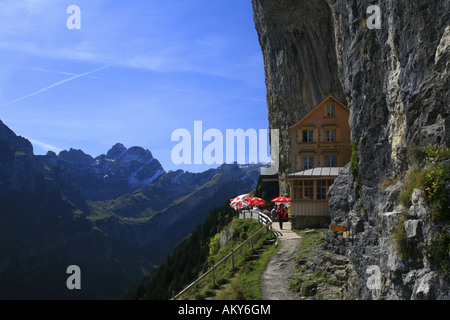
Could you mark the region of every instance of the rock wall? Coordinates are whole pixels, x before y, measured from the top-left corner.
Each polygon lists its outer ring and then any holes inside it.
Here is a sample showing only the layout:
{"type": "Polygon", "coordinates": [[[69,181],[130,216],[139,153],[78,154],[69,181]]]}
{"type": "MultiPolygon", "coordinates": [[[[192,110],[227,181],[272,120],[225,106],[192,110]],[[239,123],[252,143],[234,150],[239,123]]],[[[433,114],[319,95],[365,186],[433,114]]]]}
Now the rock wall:
{"type": "Polygon", "coordinates": [[[393,233],[405,208],[412,219],[404,222],[409,244],[426,246],[438,232],[449,233],[448,223],[437,224],[414,213],[428,210],[419,196],[411,209],[399,205],[398,196],[412,163],[408,162],[408,150],[415,145],[436,145],[443,147],[449,146],[449,73],[450,1],[394,1],[324,0],[310,1],[288,0],[277,1],[253,0],[255,22],[264,56],[270,127],[281,129],[280,150],[280,177],[288,172],[290,152],[288,134],[284,129],[297,121],[328,94],[334,94],[350,107],[351,138],[356,147],[357,176],[351,173],[350,165],[346,166],[330,192],[331,223],[348,225],[352,238],[344,241],[342,235],[330,231],[327,236],[326,249],[348,255],[358,275],[350,293],[344,296],[355,299],[449,299],[449,284],[431,266],[424,255],[424,250],[417,249],[412,258],[402,259],[392,244],[393,233]],[[367,23],[374,15],[366,9],[376,3],[380,11],[380,27],[371,29],[367,23]],[[379,188],[382,182],[396,177],[398,181],[386,188],[379,188]],[[376,277],[376,286],[368,284],[376,277]]]}
{"type": "MultiPolygon", "coordinates": [[[[323,1],[261,0],[253,0],[254,18],[264,58],[267,92],[267,100],[269,112],[269,125],[271,129],[280,129],[280,165],[279,172],[281,176],[285,176],[290,167],[290,140],[287,129],[300,120],[330,93],[343,101],[344,97],[340,82],[338,78],[333,27],[327,3],[323,1]]],[[[289,195],[289,187],[287,183],[280,183],[280,194],[289,195]]]]}
{"type": "Polygon", "coordinates": [[[405,182],[406,173],[414,166],[408,161],[408,151],[414,145],[430,145],[449,146],[449,43],[450,1],[396,1],[380,2],[381,24],[380,29],[368,29],[364,22],[367,17],[366,11],[371,1],[329,1],[334,22],[339,71],[347,102],[351,109],[350,122],[352,139],[357,149],[358,180],[361,187],[358,191],[353,176],[348,172],[337,181],[336,186],[341,185],[340,193],[336,187],[330,204],[332,209],[332,222],[346,224],[352,232],[353,242],[347,248],[347,254],[359,273],[359,281],[356,285],[356,298],[369,299],[449,299],[449,284],[431,269],[424,250],[416,249],[419,243],[424,249],[439,232],[448,233],[448,225],[439,226],[428,219],[414,214],[417,204],[408,210],[411,219],[404,222],[409,245],[415,249],[409,258],[401,258],[393,245],[393,233],[404,210],[398,201],[398,195],[405,182]],[[368,270],[376,270],[379,284],[376,289],[367,285],[368,270]],[[400,181],[384,189],[380,187],[381,182],[401,177],[400,181]]]}

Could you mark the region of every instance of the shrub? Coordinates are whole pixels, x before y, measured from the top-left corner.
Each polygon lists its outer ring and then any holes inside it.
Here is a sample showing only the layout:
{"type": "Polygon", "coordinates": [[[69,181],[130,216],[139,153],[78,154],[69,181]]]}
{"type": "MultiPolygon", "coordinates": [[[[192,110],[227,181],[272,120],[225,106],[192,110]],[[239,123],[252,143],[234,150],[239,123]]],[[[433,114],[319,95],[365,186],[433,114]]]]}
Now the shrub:
{"type": "Polygon", "coordinates": [[[396,227],[393,231],[392,238],[392,242],[395,249],[398,255],[402,258],[407,258],[409,257],[411,252],[410,247],[407,240],[407,237],[404,225],[405,221],[409,219],[408,211],[404,210],[402,214],[397,223],[396,227]]]}
{"type": "Polygon", "coordinates": [[[426,147],[420,146],[412,146],[408,151],[408,158],[409,162],[418,167],[422,166],[427,156],[426,149],[426,147]]]}
{"type": "Polygon", "coordinates": [[[212,256],[217,254],[220,248],[220,233],[218,233],[213,237],[211,238],[209,246],[209,255],[212,256]]]}
{"type": "Polygon", "coordinates": [[[356,182],[356,190],[359,195],[361,192],[361,186],[359,180],[359,172],[357,160],[357,150],[356,145],[352,142],[351,141],[352,155],[351,153],[350,165],[350,169],[353,177],[356,182]]]}
{"type": "Polygon", "coordinates": [[[433,147],[429,147],[425,150],[426,156],[426,160],[435,159],[446,159],[450,158],[450,147],[442,148],[435,146],[431,146],[433,147]]]}
{"type": "Polygon", "coordinates": [[[409,208],[411,205],[411,197],[413,192],[415,188],[423,189],[424,181],[424,176],[423,171],[422,169],[418,169],[416,168],[407,174],[405,183],[399,195],[399,200],[400,202],[405,208],[409,208]]]}
{"type": "Polygon", "coordinates": [[[438,165],[434,165],[424,171],[424,188],[427,202],[432,209],[432,214],[431,218],[435,220],[450,221],[450,213],[448,199],[448,190],[446,190],[446,185],[450,179],[450,168],[438,165]]]}
{"type": "Polygon", "coordinates": [[[442,233],[438,237],[434,238],[432,242],[427,248],[426,253],[431,262],[432,266],[436,268],[443,276],[450,276],[450,234],[442,233]]]}
{"type": "Polygon", "coordinates": [[[418,167],[421,167],[426,164],[430,164],[433,160],[437,160],[446,159],[450,158],[450,147],[441,148],[437,146],[413,146],[409,149],[408,154],[409,162],[418,167]]]}
{"type": "Polygon", "coordinates": [[[399,195],[399,202],[407,209],[411,204],[411,196],[414,189],[420,189],[424,191],[427,204],[432,208],[431,220],[450,221],[450,213],[448,199],[448,191],[445,187],[450,179],[450,168],[439,165],[432,165],[424,169],[422,168],[417,168],[407,174],[405,183],[399,195]]]}

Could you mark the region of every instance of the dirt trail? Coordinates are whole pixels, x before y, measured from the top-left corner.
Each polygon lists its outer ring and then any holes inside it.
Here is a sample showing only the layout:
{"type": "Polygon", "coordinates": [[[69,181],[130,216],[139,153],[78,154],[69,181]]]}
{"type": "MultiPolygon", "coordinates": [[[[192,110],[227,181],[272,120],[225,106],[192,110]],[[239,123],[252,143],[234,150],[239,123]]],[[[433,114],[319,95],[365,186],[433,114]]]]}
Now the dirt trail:
{"type": "Polygon", "coordinates": [[[295,272],[295,264],[301,240],[300,236],[291,230],[291,225],[288,221],[283,224],[283,230],[280,230],[277,222],[274,222],[272,226],[283,234],[279,237],[280,241],[279,245],[280,247],[278,251],[272,258],[268,265],[267,269],[263,275],[262,280],[262,292],[264,300],[299,300],[299,296],[290,290],[289,285],[291,278],[295,272]]]}

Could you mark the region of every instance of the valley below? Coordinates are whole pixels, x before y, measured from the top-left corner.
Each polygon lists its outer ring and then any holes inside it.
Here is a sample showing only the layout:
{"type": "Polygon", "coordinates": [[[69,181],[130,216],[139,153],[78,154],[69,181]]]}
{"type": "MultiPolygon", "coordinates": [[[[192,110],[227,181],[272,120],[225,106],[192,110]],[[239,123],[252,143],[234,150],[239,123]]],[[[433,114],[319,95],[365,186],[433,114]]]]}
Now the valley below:
{"type": "Polygon", "coordinates": [[[58,155],[50,151],[46,156],[35,156],[30,142],[11,131],[7,126],[0,122],[1,171],[0,176],[0,299],[119,299],[131,285],[158,266],[173,249],[176,244],[192,232],[194,228],[205,220],[210,210],[239,193],[247,192],[255,187],[259,176],[260,165],[241,166],[236,164],[225,164],[198,174],[179,170],[166,172],[149,151],[139,147],[126,148],[121,144],[116,144],[104,155],[94,158],[80,150],[61,151],[58,155]],[[78,265],[82,275],[82,290],[69,290],[65,284],[70,274],[66,273],[67,266],[78,265]]]}

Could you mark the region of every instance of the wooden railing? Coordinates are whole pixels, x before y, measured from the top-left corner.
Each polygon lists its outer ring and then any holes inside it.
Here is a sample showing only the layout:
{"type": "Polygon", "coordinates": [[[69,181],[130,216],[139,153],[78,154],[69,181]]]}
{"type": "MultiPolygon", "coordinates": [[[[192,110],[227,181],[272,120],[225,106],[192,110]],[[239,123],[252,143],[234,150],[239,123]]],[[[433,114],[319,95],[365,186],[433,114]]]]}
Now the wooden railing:
{"type": "Polygon", "coordinates": [[[251,219],[258,220],[261,224],[265,225],[270,224],[269,230],[277,237],[283,235],[277,230],[273,229],[271,223],[272,225],[273,220],[267,215],[260,211],[255,210],[251,211],[252,210],[247,210],[246,212],[247,214],[243,213],[245,214],[241,215],[245,218],[249,215],[251,219]]]}
{"type": "Polygon", "coordinates": [[[213,285],[215,283],[215,272],[216,268],[226,261],[231,257],[232,265],[234,269],[234,253],[238,250],[245,245],[250,242],[253,250],[253,239],[257,236],[262,232],[267,229],[274,233],[278,237],[278,233],[272,229],[272,220],[266,215],[261,212],[258,215],[258,221],[264,225],[257,231],[247,239],[236,247],[232,249],[230,253],[228,254],[201,276],[196,280],[186,287],[183,290],[173,297],[173,299],[177,299],[184,293],[198,283],[203,279],[210,274],[212,274],[213,285]]]}

